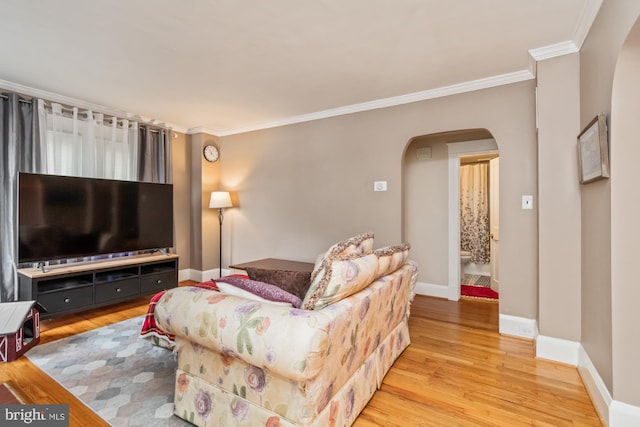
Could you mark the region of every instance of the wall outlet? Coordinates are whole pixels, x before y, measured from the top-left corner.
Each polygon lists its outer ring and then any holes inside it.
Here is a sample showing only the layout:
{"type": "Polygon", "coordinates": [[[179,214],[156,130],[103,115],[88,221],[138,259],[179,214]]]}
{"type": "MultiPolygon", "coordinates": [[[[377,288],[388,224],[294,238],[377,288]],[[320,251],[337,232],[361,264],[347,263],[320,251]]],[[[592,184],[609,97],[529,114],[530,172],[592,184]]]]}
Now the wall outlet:
{"type": "Polygon", "coordinates": [[[387,181],[375,181],[374,184],[374,191],[376,192],[383,191],[387,191],[387,181]]]}
{"type": "Polygon", "coordinates": [[[533,196],[531,195],[523,195],[522,198],[522,209],[526,209],[528,210],[533,209],[533,196]]]}

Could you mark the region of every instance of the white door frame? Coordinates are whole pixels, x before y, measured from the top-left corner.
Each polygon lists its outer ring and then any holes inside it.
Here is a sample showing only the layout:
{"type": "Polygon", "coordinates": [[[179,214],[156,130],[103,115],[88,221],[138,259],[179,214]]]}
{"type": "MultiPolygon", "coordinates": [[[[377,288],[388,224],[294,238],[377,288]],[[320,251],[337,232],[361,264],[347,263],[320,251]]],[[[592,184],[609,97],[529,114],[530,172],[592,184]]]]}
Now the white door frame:
{"type": "Polygon", "coordinates": [[[448,275],[449,279],[448,286],[448,300],[457,301],[460,299],[460,198],[459,190],[460,182],[460,157],[464,155],[469,155],[496,152],[498,152],[498,147],[494,139],[486,139],[484,140],[468,141],[452,143],[447,143],[448,155],[448,191],[449,195],[448,206],[448,214],[449,222],[448,226],[449,236],[448,275]]]}

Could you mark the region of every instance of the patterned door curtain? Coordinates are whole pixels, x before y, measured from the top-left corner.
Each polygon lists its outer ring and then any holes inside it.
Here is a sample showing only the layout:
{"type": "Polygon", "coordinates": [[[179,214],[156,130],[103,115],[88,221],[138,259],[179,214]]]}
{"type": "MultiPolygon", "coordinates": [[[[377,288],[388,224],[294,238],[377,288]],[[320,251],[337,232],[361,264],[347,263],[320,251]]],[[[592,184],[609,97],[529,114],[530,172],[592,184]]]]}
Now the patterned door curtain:
{"type": "Polygon", "coordinates": [[[461,249],[471,252],[471,263],[486,264],[490,262],[490,237],[489,214],[489,162],[460,165],[460,231],[461,249]]]}

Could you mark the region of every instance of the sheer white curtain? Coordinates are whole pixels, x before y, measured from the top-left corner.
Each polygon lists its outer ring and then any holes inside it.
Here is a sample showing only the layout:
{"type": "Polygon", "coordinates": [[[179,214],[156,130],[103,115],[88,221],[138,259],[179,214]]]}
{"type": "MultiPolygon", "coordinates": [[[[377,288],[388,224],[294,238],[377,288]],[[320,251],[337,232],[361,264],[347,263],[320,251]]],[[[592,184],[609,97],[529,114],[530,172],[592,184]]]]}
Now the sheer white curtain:
{"type": "Polygon", "coordinates": [[[139,131],[137,122],[115,117],[105,118],[103,113],[95,113],[89,110],[81,111],[76,107],[68,108],[56,103],[46,105],[44,101],[38,100],[41,140],[42,162],[41,168],[43,173],[62,175],[127,180],[138,180],[138,147],[139,131]]]}

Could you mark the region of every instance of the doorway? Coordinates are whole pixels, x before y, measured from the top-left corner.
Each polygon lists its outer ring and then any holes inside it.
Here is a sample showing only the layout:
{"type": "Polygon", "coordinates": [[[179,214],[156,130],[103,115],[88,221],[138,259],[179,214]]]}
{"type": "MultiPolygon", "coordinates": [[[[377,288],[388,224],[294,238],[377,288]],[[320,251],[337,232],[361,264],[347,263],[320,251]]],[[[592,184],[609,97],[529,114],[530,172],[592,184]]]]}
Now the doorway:
{"type": "MultiPolygon", "coordinates": [[[[461,161],[466,158],[471,160],[488,158],[488,162],[498,158],[498,148],[494,138],[481,140],[458,142],[447,144],[449,160],[449,204],[448,208],[449,216],[449,268],[448,299],[456,301],[460,299],[462,278],[463,271],[461,257],[461,233],[460,184],[461,161]]],[[[499,266],[498,262],[499,246],[499,217],[495,214],[499,213],[498,203],[499,197],[498,190],[499,178],[494,176],[495,184],[493,201],[489,197],[488,206],[488,211],[494,210],[493,223],[488,224],[490,261],[486,273],[490,277],[489,281],[490,289],[499,289],[499,266]]],[[[496,160],[493,165],[499,165],[496,160]]],[[[491,193],[491,188],[486,189],[491,193]]]]}
{"type": "Polygon", "coordinates": [[[459,156],[460,190],[460,237],[459,241],[460,255],[460,277],[461,295],[465,296],[498,299],[499,283],[498,265],[499,241],[499,157],[497,152],[492,151],[484,153],[459,156]]]}
{"type": "MultiPolygon", "coordinates": [[[[415,290],[418,294],[456,301],[460,299],[461,262],[460,257],[460,205],[459,190],[460,180],[459,173],[461,156],[492,153],[497,155],[498,147],[490,132],[485,129],[469,129],[424,135],[412,138],[408,143],[403,156],[403,218],[402,229],[403,239],[411,244],[411,257],[419,266],[417,281],[415,290]]],[[[499,279],[500,265],[495,264],[490,274],[492,278],[499,279]]],[[[494,235],[499,238],[498,231],[494,235]]],[[[497,253],[497,248],[491,253],[497,253]]]]}

